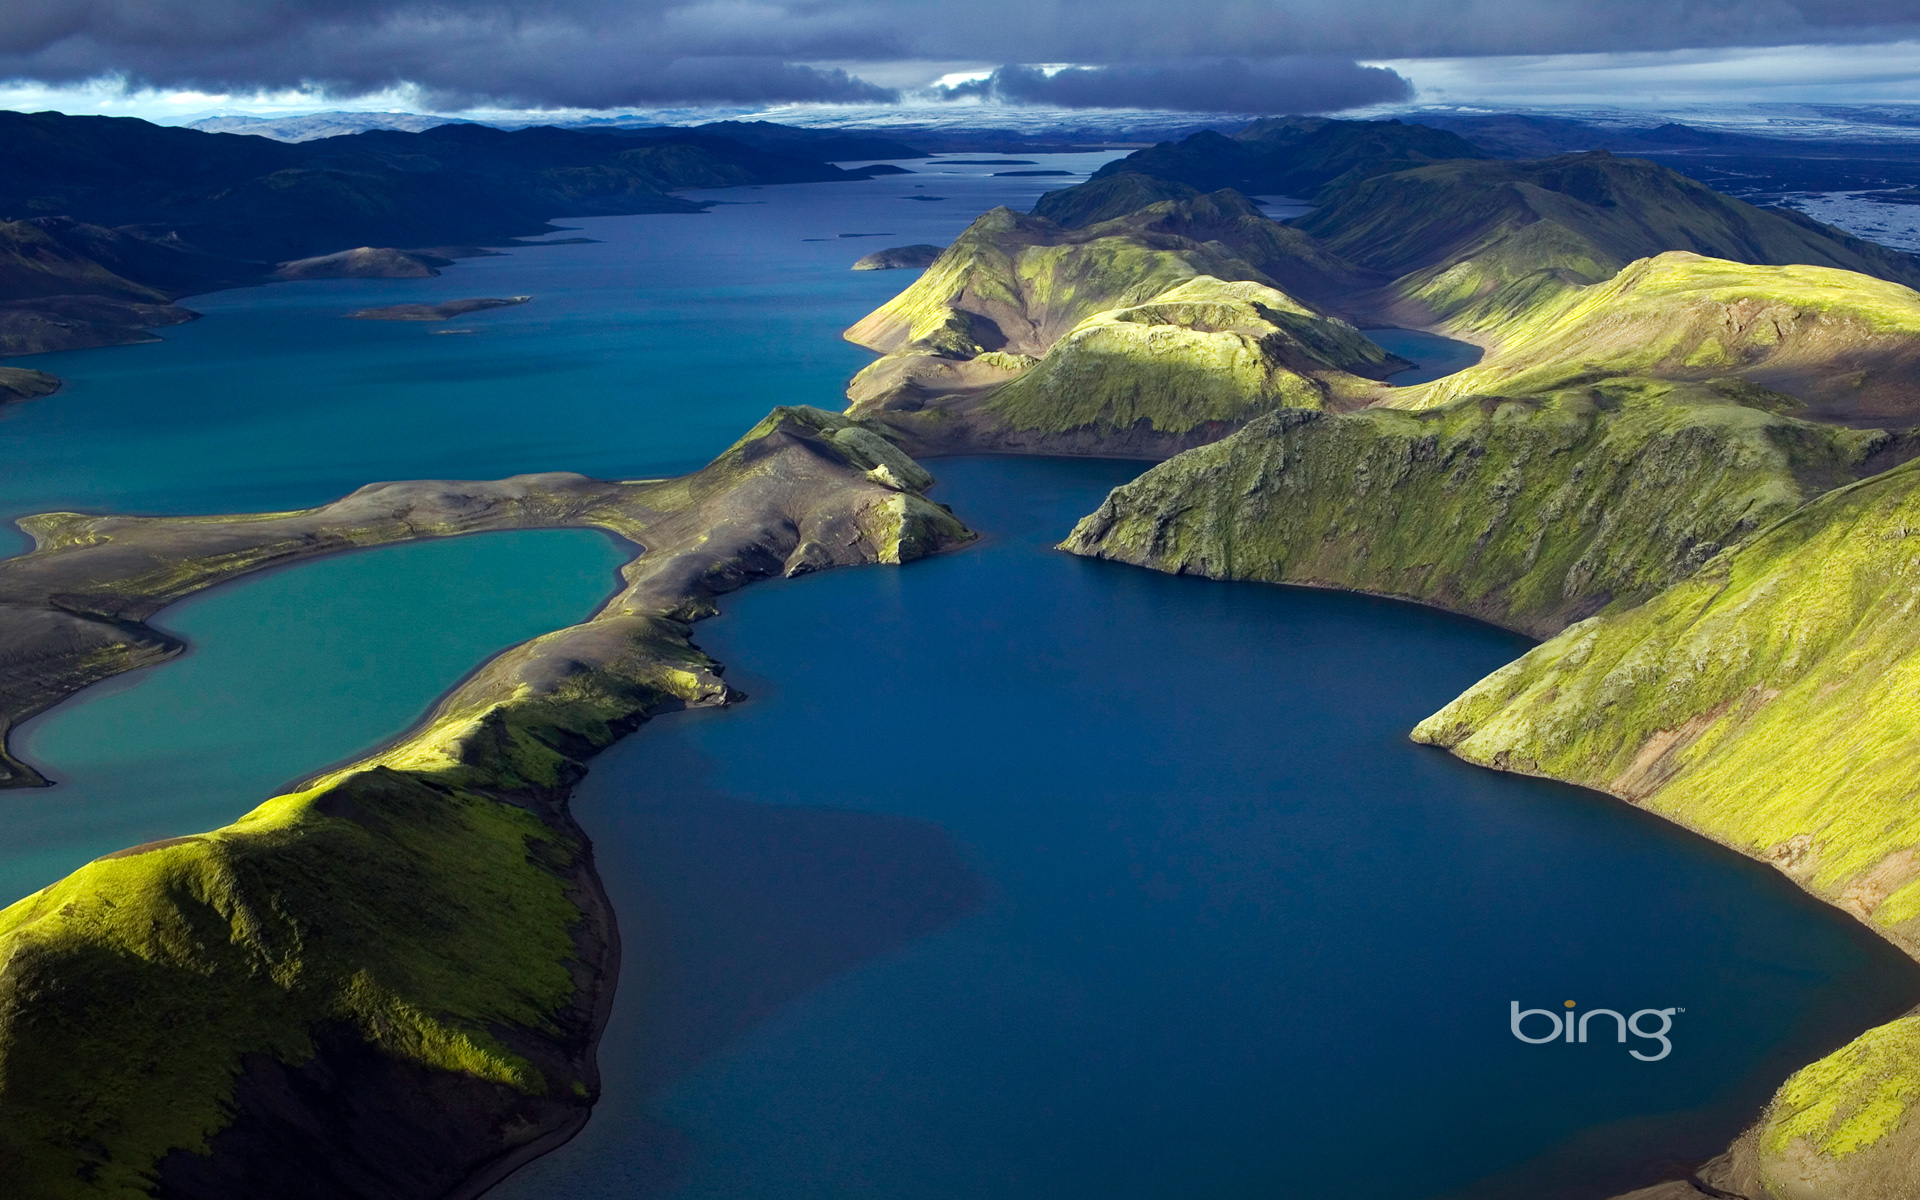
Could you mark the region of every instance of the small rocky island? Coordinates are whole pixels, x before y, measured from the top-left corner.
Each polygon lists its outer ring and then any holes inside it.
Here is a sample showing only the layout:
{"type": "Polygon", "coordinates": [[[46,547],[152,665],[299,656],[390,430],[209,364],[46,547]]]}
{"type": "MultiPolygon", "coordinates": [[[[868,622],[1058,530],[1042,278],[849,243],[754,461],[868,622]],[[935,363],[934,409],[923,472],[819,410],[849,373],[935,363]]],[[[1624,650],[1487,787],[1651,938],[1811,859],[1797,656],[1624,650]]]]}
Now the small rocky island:
{"type": "Polygon", "coordinates": [[[533,297],[524,295],[504,298],[472,298],[455,300],[437,304],[411,303],[365,309],[346,314],[349,319],[394,321],[443,321],[483,310],[529,303],[533,297]]]}
{"type": "Polygon", "coordinates": [[[452,259],[438,255],[387,248],[362,247],[281,263],[270,278],[280,281],[345,278],[424,278],[440,275],[439,268],[452,264],[452,259]]]}
{"type": "Polygon", "coordinates": [[[870,254],[856,260],[851,269],[856,271],[902,269],[923,269],[930,266],[944,251],[945,247],[923,244],[890,248],[870,254]]]}
{"type": "Polygon", "coordinates": [[[32,399],[51,394],[59,388],[60,382],[56,377],[36,370],[0,366],[0,404],[22,400],[32,399]]]}

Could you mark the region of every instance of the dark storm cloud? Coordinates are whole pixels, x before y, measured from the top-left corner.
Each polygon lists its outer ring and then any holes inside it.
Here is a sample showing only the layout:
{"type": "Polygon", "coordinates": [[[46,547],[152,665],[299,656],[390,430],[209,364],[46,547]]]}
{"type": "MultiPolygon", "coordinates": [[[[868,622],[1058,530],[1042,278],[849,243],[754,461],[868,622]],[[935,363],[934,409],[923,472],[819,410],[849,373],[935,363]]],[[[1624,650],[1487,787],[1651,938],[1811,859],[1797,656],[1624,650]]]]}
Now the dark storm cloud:
{"type": "Polygon", "coordinates": [[[1321,107],[1390,82],[1360,72],[1350,59],[1628,50],[1886,40],[1920,30],[1920,0],[1667,0],[1649,5],[1610,0],[1217,0],[1201,5],[1165,0],[514,0],[19,0],[0,6],[0,77],[62,83],[119,73],[137,85],[239,92],[316,84],[345,95],[411,82],[446,100],[603,108],[672,101],[879,100],[892,94],[847,74],[793,64],[900,61],[1063,62],[1110,67],[1048,80],[1003,75],[1002,91],[1054,103],[1118,103],[1242,108],[1321,107]],[[1319,59],[1323,99],[1281,104],[1289,80],[1267,60],[1319,59]],[[1202,77],[1223,59],[1249,63],[1239,81],[1202,77]],[[1222,105],[1206,97],[1228,94],[1267,99],[1222,105]]]}
{"type": "Polygon", "coordinates": [[[1257,113],[1323,112],[1412,99],[1411,82],[1393,71],[1336,58],[1297,56],[1252,62],[1204,60],[1171,64],[1130,64],[1049,72],[1018,65],[1003,66],[989,78],[943,90],[947,98],[977,96],[1012,103],[1077,108],[1144,107],[1179,111],[1257,113]]]}

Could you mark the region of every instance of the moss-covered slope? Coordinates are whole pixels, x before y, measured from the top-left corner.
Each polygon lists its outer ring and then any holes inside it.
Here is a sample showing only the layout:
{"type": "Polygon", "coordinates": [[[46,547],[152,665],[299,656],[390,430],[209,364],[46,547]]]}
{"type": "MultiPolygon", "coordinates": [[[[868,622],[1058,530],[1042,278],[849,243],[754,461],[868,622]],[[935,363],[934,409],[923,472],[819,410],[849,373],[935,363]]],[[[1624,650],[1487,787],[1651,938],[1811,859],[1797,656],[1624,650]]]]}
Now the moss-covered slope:
{"type": "MultiPolygon", "coordinates": [[[[37,522],[33,574],[11,580],[16,590],[94,581],[86,607],[124,612],[268,564],[351,544],[516,525],[583,524],[615,530],[643,544],[621,591],[594,619],[505,652],[450,695],[419,729],[381,752],[264,804],[229,827],[111,855],[0,913],[0,1193],[44,1200],[90,1197],[468,1197],[579,1127],[598,1090],[591,1052],[610,994],[618,948],[586,841],[566,813],[565,797],[585,758],[658,709],[726,700],[715,666],[688,643],[688,622],[713,611],[713,597],[758,577],[861,562],[903,561],[970,536],[949,514],[920,496],[928,477],[876,433],[829,413],[781,409],[707,469],[683,479],[619,485],[553,475],[492,484],[381,488],[314,512],[193,521],[62,517],[37,522]],[[379,509],[392,525],[362,520],[379,509]]],[[[56,636],[41,645],[43,661],[75,649],[56,636]]],[[[110,648],[67,655],[83,671],[110,648]]]]}
{"type": "MultiPolygon", "coordinates": [[[[1913,953],[1920,954],[1920,740],[1913,735],[1920,684],[1920,603],[1913,538],[1920,533],[1920,464],[1909,464],[1818,499],[1638,608],[1577,625],[1485,680],[1419,726],[1414,736],[1486,765],[1547,775],[1612,792],[1779,867],[1809,890],[1864,919],[1913,953]]],[[[1789,1080],[1744,1148],[1772,1196],[1832,1200],[1905,1196],[1920,1154],[1920,1017],[1874,1031],[1789,1080]]]]}
{"type": "Polygon", "coordinates": [[[1920,295],[1905,285],[1823,266],[1749,266],[1679,251],[1632,263],[1611,279],[1591,286],[1556,288],[1510,309],[1480,308],[1480,328],[1498,347],[1484,363],[1410,393],[1402,403],[1432,404],[1470,393],[1525,394],[1603,376],[1633,374],[1676,380],[1738,378],[1797,398],[1796,415],[1855,424],[1910,425],[1920,420],[1920,295]]]}
{"type": "Polygon", "coordinates": [[[1599,151],[1526,162],[1452,161],[1375,177],[1343,190],[1332,202],[1298,223],[1337,256],[1396,278],[1377,303],[1381,311],[1413,326],[1463,318],[1476,303],[1540,271],[1558,271],[1570,282],[1589,283],[1608,278],[1629,262],[1674,249],[1743,263],[1831,266],[1910,284],[1920,283],[1920,268],[1912,258],[1786,211],[1757,209],[1647,161],[1617,158],[1599,151]]]}
{"type": "Polygon", "coordinates": [[[886,355],[853,379],[849,413],[886,422],[918,453],[984,449],[1163,456],[1218,435],[1249,416],[1296,398],[1303,403],[1358,403],[1370,390],[1361,376],[1378,378],[1403,365],[1344,323],[1324,316],[1273,286],[1272,277],[1237,254],[1223,237],[1236,236],[1279,258],[1296,235],[1260,217],[1241,196],[1227,194],[1156,203],[1122,218],[1077,230],[1000,208],[983,216],[907,289],[848,331],[846,337],[886,355]]]}
{"type": "Polygon", "coordinates": [[[1212,425],[1218,434],[1274,407],[1351,407],[1372,398],[1378,388],[1353,371],[1383,372],[1398,362],[1346,323],[1329,320],[1273,288],[1250,282],[1228,283],[1203,275],[1163,292],[1146,303],[1096,314],[1070,331],[1029,371],[991,393],[982,407],[1016,431],[1058,433],[1084,428],[1112,434],[1143,424],[1155,431],[1184,434],[1212,425]]]}
{"type": "Polygon", "coordinates": [[[1107,230],[1104,226],[1070,232],[1048,221],[1000,208],[981,215],[914,284],[846,331],[846,339],[888,355],[910,349],[959,357],[994,351],[1034,355],[1043,354],[1061,334],[1095,313],[1143,302],[1197,275],[1271,283],[1260,272],[1225,249],[1177,237],[1145,238],[1107,230]]]}
{"type": "Polygon", "coordinates": [[[1414,413],[1376,407],[1344,414],[1287,411],[1259,419],[1218,443],[1185,452],[1116,490],[1068,536],[1065,549],[1174,572],[1344,588],[1419,600],[1542,636],[1607,606],[1633,603],[1690,573],[1712,554],[1854,474],[1888,435],[1831,428],[1755,409],[1711,387],[1629,378],[1519,398],[1472,397],[1414,413]]]}
{"type": "Polygon", "coordinates": [[[1295,416],[1260,421],[1214,447],[1183,454],[1116,492],[1066,543],[1074,550],[1174,571],[1355,588],[1434,603],[1540,635],[1606,608],[1637,603],[1689,573],[1713,554],[1825,491],[1911,454],[1911,440],[1884,431],[1833,428],[1895,415],[1906,426],[1920,413],[1920,296],[1900,285],[1826,268],[1748,266],[1673,252],[1631,265],[1611,281],[1561,290],[1504,320],[1495,351],[1481,365],[1432,383],[1390,392],[1374,408],[1321,421],[1295,416]],[[1764,385],[1801,388],[1808,400],[1764,385]]]}

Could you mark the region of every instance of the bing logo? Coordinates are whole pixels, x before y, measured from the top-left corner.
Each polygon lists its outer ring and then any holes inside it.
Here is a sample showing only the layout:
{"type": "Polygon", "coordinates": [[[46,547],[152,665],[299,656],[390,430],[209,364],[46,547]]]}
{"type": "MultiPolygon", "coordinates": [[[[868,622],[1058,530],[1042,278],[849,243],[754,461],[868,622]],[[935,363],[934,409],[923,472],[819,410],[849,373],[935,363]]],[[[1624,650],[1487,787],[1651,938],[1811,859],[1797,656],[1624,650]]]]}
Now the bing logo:
{"type": "MultiPolygon", "coordinates": [[[[1649,1062],[1662,1060],[1671,1053],[1672,1046],[1668,1036],[1672,1029],[1672,1016],[1686,1010],[1678,1008],[1641,1009],[1626,1017],[1616,1010],[1600,1008],[1576,1014],[1577,1001],[1564,1001],[1564,1012],[1536,1008],[1521,1010],[1517,1000],[1510,1003],[1510,1028],[1514,1037],[1529,1044],[1544,1044],[1554,1042],[1585,1043],[1589,1040],[1590,1024],[1597,1018],[1603,1019],[1599,1035],[1603,1040],[1608,1032],[1615,1032],[1617,1043],[1626,1044],[1629,1032],[1639,1038],[1659,1043],[1659,1052],[1650,1054],[1634,1049],[1628,1051],[1634,1059],[1649,1062]],[[1524,1027],[1529,1018],[1543,1018],[1551,1024],[1540,1036],[1531,1036],[1524,1027]],[[1658,1019],[1661,1023],[1656,1030],[1642,1029],[1642,1019],[1658,1019]]],[[[1536,1019],[1531,1027],[1536,1031],[1543,1030],[1536,1019]]]]}

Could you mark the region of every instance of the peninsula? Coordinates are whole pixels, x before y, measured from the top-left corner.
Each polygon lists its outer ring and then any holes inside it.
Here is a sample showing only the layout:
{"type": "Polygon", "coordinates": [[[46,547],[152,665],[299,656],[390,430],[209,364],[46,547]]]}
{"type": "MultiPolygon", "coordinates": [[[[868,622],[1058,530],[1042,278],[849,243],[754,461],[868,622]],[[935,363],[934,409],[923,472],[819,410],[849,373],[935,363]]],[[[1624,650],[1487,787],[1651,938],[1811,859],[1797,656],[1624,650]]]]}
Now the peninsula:
{"type": "MultiPolygon", "coordinates": [[[[487,483],[379,484],[309,512],[209,519],[42,516],[26,522],[36,550],[0,564],[0,629],[16,660],[0,682],[0,718],[7,726],[108,675],[179,653],[181,645],[143,622],[170,601],[247,572],[349,548],[492,529],[587,525],[621,535],[640,547],[621,592],[590,620],[503,652],[454,690],[419,727],[364,760],[311,780],[224,828],[111,854],[0,913],[0,1190],[32,1197],[338,1195],[471,1196],[576,1131],[599,1093],[592,1053],[617,969],[618,942],[585,839],[565,803],[586,759],[660,710],[727,702],[718,666],[691,645],[689,623],[714,613],[716,597],[755,579],[848,565],[909,560],[969,540],[965,526],[922,495],[932,478],[870,427],[817,409],[780,408],[705,469],[681,478],[627,484],[548,474],[487,483]]],[[[32,768],[9,759],[11,784],[40,782],[32,768]]]]}

